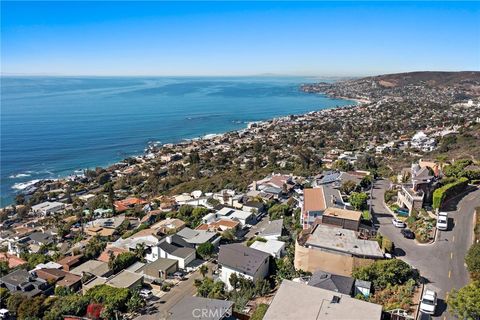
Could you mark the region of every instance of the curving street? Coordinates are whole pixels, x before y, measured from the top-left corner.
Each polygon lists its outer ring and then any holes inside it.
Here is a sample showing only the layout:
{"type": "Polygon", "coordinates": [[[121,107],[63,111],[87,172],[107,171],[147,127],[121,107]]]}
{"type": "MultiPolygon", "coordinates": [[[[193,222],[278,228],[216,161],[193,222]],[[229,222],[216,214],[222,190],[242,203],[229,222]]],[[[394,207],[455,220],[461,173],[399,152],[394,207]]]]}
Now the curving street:
{"type": "Polygon", "coordinates": [[[449,215],[449,231],[437,231],[436,240],[433,244],[419,244],[414,240],[404,238],[398,228],[394,227],[391,221],[392,217],[385,206],[383,201],[385,191],[391,183],[386,180],[377,180],[372,193],[372,210],[375,222],[379,227],[379,232],[391,239],[395,243],[397,257],[407,262],[420,271],[421,276],[427,280],[427,287],[432,288],[438,293],[439,301],[435,319],[453,319],[446,311],[445,299],[449,291],[460,288],[468,283],[468,273],[465,267],[464,260],[466,252],[473,242],[473,215],[475,207],[480,206],[480,190],[474,189],[465,195],[447,203],[447,211],[449,215]]]}

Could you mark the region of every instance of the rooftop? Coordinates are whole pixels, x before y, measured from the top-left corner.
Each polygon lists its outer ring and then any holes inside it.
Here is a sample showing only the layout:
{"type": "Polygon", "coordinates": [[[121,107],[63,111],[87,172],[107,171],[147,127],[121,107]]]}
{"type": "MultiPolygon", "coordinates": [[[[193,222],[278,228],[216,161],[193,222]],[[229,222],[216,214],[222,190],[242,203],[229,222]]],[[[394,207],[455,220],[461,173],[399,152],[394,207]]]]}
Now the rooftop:
{"type": "Polygon", "coordinates": [[[344,219],[349,220],[359,221],[361,219],[362,213],[359,211],[350,210],[333,207],[329,207],[324,211],[323,216],[328,216],[340,218],[344,219]]]}
{"type": "Polygon", "coordinates": [[[220,246],[220,249],[218,257],[218,263],[220,264],[245,273],[253,276],[263,263],[269,258],[269,254],[246,246],[238,243],[220,246]]]}
{"type": "Polygon", "coordinates": [[[76,267],[70,271],[73,275],[74,274],[82,276],[82,273],[89,273],[100,277],[108,273],[109,271],[108,263],[96,260],[89,260],[84,263],[76,267]]]}
{"type": "Polygon", "coordinates": [[[233,302],[225,300],[212,299],[200,297],[186,296],[175,305],[168,311],[171,320],[199,319],[212,320],[218,320],[223,319],[230,314],[233,302]],[[197,310],[199,311],[208,310],[205,317],[200,311],[197,318],[194,311],[197,310]]]}
{"type": "Polygon", "coordinates": [[[278,220],[273,220],[268,222],[265,227],[263,231],[259,234],[260,237],[264,236],[281,235],[283,227],[283,219],[276,219],[278,220]]]}
{"type": "Polygon", "coordinates": [[[305,246],[309,246],[338,252],[351,254],[356,256],[378,258],[383,258],[384,256],[379,246],[377,241],[363,240],[359,239],[354,231],[339,228],[321,224],[317,224],[314,228],[312,232],[308,237],[305,246]]]}
{"type": "Polygon", "coordinates": [[[355,281],[355,279],[350,277],[333,274],[321,271],[315,271],[312,275],[309,281],[308,280],[308,285],[327,290],[338,292],[343,294],[350,295],[352,291],[355,281]]]}
{"type": "Polygon", "coordinates": [[[348,295],[306,285],[288,280],[283,280],[281,285],[270,305],[263,319],[266,320],[295,320],[299,319],[306,320],[380,320],[382,316],[382,306],[352,298],[348,295]]]}
{"type": "Polygon", "coordinates": [[[323,190],[322,188],[305,188],[304,191],[304,209],[306,212],[311,211],[322,211],[326,209],[326,207],[323,190]]]}
{"type": "Polygon", "coordinates": [[[129,288],[135,284],[139,281],[143,279],[143,275],[126,270],[122,270],[122,271],[114,276],[107,280],[106,284],[118,288],[129,288]]]}

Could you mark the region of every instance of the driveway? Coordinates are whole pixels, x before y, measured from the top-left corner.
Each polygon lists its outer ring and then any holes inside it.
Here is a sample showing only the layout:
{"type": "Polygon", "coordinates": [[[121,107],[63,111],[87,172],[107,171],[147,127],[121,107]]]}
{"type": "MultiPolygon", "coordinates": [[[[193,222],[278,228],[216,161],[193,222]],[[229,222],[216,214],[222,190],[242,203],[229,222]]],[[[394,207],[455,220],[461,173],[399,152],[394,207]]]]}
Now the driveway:
{"type": "Polygon", "coordinates": [[[447,204],[447,211],[449,215],[449,231],[438,231],[435,243],[428,245],[417,244],[414,240],[406,239],[402,236],[399,229],[393,226],[391,222],[392,217],[384,205],[383,199],[385,190],[389,187],[390,181],[380,180],[375,183],[372,193],[372,209],[375,221],[379,228],[379,232],[391,239],[395,244],[397,256],[419,270],[421,274],[428,282],[426,286],[435,289],[439,296],[438,313],[434,319],[454,319],[446,311],[445,300],[449,291],[461,288],[469,282],[469,277],[464,264],[464,259],[466,252],[473,242],[473,214],[475,207],[480,206],[480,190],[474,190],[462,197],[453,200],[447,204]]]}
{"type": "MultiPolygon", "coordinates": [[[[171,288],[171,290],[164,294],[160,300],[155,302],[155,306],[159,309],[157,310],[164,315],[167,315],[167,311],[170,309],[182,299],[186,296],[194,296],[196,293],[196,288],[194,284],[195,279],[201,279],[203,278],[199,270],[195,270],[186,280],[179,282],[179,284],[171,288]]],[[[215,265],[210,262],[205,263],[208,267],[208,276],[212,277],[212,270],[215,265]]]]}

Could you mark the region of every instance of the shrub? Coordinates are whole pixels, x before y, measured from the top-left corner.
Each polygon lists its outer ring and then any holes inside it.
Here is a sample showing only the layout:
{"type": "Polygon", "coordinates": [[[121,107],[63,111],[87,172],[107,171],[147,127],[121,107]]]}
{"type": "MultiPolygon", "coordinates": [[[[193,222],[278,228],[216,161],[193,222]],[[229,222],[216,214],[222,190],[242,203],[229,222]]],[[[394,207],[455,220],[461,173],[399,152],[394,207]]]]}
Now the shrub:
{"type": "Polygon", "coordinates": [[[467,263],[467,268],[470,274],[472,279],[476,280],[480,280],[480,243],[475,243],[477,244],[473,244],[467,252],[465,259],[466,265],[467,263]]]}
{"type": "Polygon", "coordinates": [[[368,281],[372,282],[376,290],[380,290],[384,289],[388,286],[401,285],[410,279],[418,279],[419,275],[413,268],[404,261],[397,259],[392,259],[390,260],[385,260],[377,261],[368,266],[357,268],[352,272],[352,276],[357,279],[368,281]]]}
{"type": "Polygon", "coordinates": [[[468,178],[462,177],[455,182],[447,184],[435,190],[433,194],[433,208],[437,209],[441,207],[445,199],[449,198],[458,194],[465,190],[468,184],[468,178]]]}
{"type": "Polygon", "coordinates": [[[213,244],[209,242],[207,242],[200,244],[197,248],[197,254],[204,259],[206,259],[210,257],[214,252],[215,248],[213,244]]]}
{"type": "Polygon", "coordinates": [[[262,320],[264,316],[268,309],[268,305],[266,304],[260,304],[255,310],[250,319],[251,320],[262,320]]]}

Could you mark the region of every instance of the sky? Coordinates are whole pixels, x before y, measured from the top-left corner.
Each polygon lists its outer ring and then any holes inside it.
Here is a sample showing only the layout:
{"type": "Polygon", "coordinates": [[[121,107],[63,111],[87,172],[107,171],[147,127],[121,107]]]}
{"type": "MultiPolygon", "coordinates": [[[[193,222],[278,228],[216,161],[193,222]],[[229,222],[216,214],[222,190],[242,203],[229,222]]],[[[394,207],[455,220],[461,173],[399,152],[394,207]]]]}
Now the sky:
{"type": "Polygon", "coordinates": [[[208,76],[277,74],[282,75],[352,76],[426,70],[480,70],[480,2],[267,2],[95,2],[43,2],[1,1],[1,74],[50,75],[202,75],[208,76]]]}

